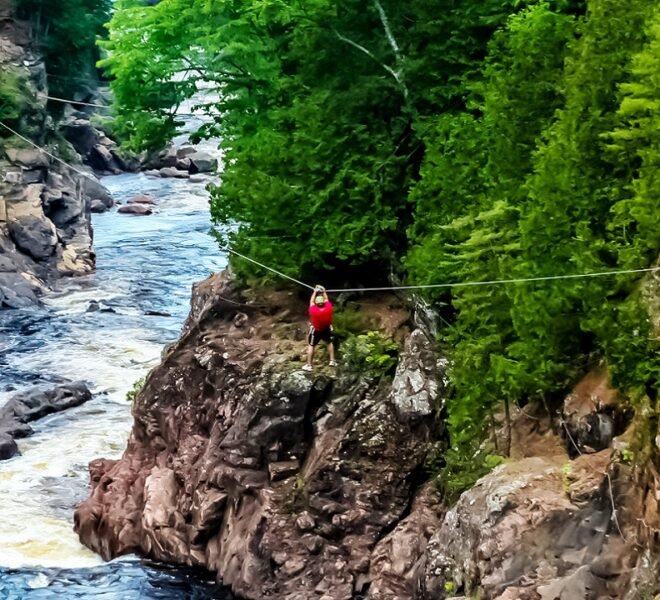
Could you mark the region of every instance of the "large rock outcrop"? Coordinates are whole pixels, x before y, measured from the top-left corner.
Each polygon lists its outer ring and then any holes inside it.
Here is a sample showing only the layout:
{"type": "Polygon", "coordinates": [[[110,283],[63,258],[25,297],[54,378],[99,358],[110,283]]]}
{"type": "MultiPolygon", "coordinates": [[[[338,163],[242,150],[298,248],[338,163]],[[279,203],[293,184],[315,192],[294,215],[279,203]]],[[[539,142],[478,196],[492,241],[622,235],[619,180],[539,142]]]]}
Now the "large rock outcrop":
{"type": "MultiPolygon", "coordinates": [[[[393,396],[389,384],[346,373],[335,379],[321,369],[314,376],[301,372],[299,363],[304,327],[305,304],[288,295],[269,297],[268,303],[248,303],[223,276],[215,276],[195,288],[192,312],[181,340],[168,351],[161,366],[151,373],[133,408],[135,423],[125,455],[118,461],[97,460],[91,464],[92,494],[76,511],[76,527],[83,542],[107,558],[136,551],[159,559],[205,567],[215,572],[240,595],[249,598],[320,598],[347,599],[369,592],[371,581],[378,581],[378,589],[413,589],[416,564],[431,533],[428,524],[414,517],[406,521],[419,484],[424,480],[421,468],[433,434],[427,402],[435,403],[437,388],[424,378],[436,378],[437,360],[414,366],[414,373],[397,372],[397,377],[429,391],[418,412],[393,396]],[[417,537],[414,545],[394,556],[388,549],[417,537]]],[[[414,507],[431,511],[430,489],[424,489],[414,507]]]]}
{"type": "MultiPolygon", "coordinates": [[[[11,136],[3,128],[0,139],[0,308],[16,308],[36,303],[41,295],[57,277],[86,274],[94,270],[95,258],[92,248],[91,210],[103,210],[112,205],[112,198],[91,172],[82,175],[64,166],[19,137],[11,136]]],[[[14,20],[12,4],[6,0],[0,0],[0,73],[21,79],[25,97],[19,118],[12,122],[13,127],[39,145],[47,147],[56,127],[46,109],[48,91],[45,65],[32,48],[30,29],[26,24],[14,20]]],[[[77,154],[70,146],[67,153],[71,162],[77,154]]],[[[58,148],[50,147],[50,153],[62,153],[61,141],[58,148]]],[[[84,168],[78,161],[77,171],[84,168]]]]}
{"type": "Polygon", "coordinates": [[[622,464],[614,446],[597,452],[585,443],[572,459],[559,423],[578,428],[591,420],[582,418],[609,405],[596,398],[613,395],[598,372],[582,381],[567,399],[560,423],[530,406],[514,413],[512,459],[483,478],[451,507],[444,506],[424,465],[429,449],[443,433],[437,412],[444,406],[446,362],[439,357],[427,332],[415,327],[392,296],[363,308],[383,318],[373,326],[398,334],[403,349],[394,378],[369,379],[340,365],[338,377],[320,367],[313,376],[299,370],[304,349],[305,305],[291,293],[238,290],[226,275],[216,275],[194,288],[191,313],[180,340],[165,352],[162,364],[151,373],[133,405],[135,424],[126,450],[120,461],[96,460],[90,466],[92,493],[76,510],[75,526],[83,543],[108,558],[135,551],[163,561],[206,567],[245,599],[320,600],[437,600],[475,597],[502,600],[637,600],[636,589],[656,594],[654,535],[660,528],[660,476],[622,464]],[[569,415],[576,401],[585,407],[574,422],[569,415]]]}

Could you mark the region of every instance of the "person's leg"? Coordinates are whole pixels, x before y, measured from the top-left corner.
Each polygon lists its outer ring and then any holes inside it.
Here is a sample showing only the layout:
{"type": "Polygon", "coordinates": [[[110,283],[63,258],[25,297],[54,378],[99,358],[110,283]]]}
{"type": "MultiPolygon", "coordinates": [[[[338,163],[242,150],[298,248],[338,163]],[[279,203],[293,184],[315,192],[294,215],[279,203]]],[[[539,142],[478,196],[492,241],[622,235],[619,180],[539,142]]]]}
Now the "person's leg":
{"type": "Polygon", "coordinates": [[[311,344],[308,345],[307,362],[308,367],[312,367],[313,363],[313,358],[315,347],[311,344]]]}
{"type": "Polygon", "coordinates": [[[330,360],[331,365],[335,364],[335,350],[333,341],[329,341],[328,348],[330,360]]]}

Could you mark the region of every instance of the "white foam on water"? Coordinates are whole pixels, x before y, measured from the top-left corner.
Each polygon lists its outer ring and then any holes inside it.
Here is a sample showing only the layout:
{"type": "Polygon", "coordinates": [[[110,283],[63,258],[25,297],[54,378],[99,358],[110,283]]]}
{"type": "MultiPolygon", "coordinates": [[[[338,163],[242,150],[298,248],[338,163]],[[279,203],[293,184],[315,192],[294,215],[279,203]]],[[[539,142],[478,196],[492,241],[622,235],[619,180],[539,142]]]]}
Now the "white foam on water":
{"type": "MultiPolygon", "coordinates": [[[[135,218],[108,213],[94,218],[97,235],[98,273],[76,280],[63,281],[60,290],[46,299],[50,313],[42,328],[32,325],[27,337],[14,336],[6,361],[17,373],[36,374],[88,381],[95,397],[85,405],[45,418],[33,425],[36,435],[17,442],[21,455],[0,463],[0,566],[13,568],[34,567],[83,568],[99,565],[103,560],[80,544],[73,530],[73,506],[88,496],[88,462],[99,457],[120,458],[133,423],[125,393],[160,360],[163,344],[175,340],[188,307],[191,284],[226,264],[212,240],[205,233],[208,221],[208,195],[202,185],[174,180],[150,180],[143,175],[120,175],[103,181],[121,198],[140,193],[152,193],[160,203],[160,213],[151,217],[135,218]],[[146,317],[144,312],[161,299],[167,311],[171,306],[177,317],[146,317]],[[92,300],[112,307],[115,313],[87,312],[92,300]]],[[[41,575],[33,580],[34,589],[48,585],[41,575]]],[[[30,388],[29,379],[15,381],[16,389],[30,388]]],[[[12,394],[4,393],[0,405],[12,394]]]]}

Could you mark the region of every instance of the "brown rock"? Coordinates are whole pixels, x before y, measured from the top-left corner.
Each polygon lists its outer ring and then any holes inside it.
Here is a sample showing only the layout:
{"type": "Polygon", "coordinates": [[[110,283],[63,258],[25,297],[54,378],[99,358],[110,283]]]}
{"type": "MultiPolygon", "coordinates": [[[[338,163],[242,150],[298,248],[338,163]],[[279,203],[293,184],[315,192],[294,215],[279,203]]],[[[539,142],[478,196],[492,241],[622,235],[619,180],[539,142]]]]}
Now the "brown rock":
{"type": "Polygon", "coordinates": [[[174,167],[164,167],[159,170],[160,177],[181,178],[188,178],[190,174],[186,171],[180,170],[174,167]]]}
{"type": "Polygon", "coordinates": [[[566,447],[571,456],[575,456],[581,452],[597,452],[610,446],[614,436],[621,434],[630,421],[629,416],[622,406],[622,399],[617,391],[609,385],[607,369],[596,369],[585,376],[565,399],[563,409],[562,432],[565,438],[566,447]]]}
{"type": "Polygon", "coordinates": [[[152,205],[156,205],[156,202],[154,198],[148,195],[138,195],[128,200],[128,204],[137,204],[152,205]]]}
{"type": "Polygon", "coordinates": [[[153,210],[148,206],[141,204],[129,204],[118,207],[118,213],[125,214],[129,214],[139,216],[147,216],[153,214],[153,210]]]}
{"type": "Polygon", "coordinates": [[[320,375],[313,379],[286,360],[299,352],[287,336],[264,341],[263,333],[272,332],[284,309],[299,318],[294,326],[305,327],[307,307],[290,295],[272,291],[253,306],[225,275],[215,276],[195,287],[191,312],[180,341],[166,352],[161,366],[153,371],[133,406],[135,422],[127,450],[119,461],[95,464],[92,470],[92,493],[76,512],[76,528],[82,542],[107,557],[137,550],[154,558],[183,564],[196,563],[213,571],[240,596],[256,600],[287,597],[318,598],[315,588],[323,581],[328,585],[322,593],[336,600],[352,598],[357,585],[365,589],[371,551],[386,529],[394,529],[406,511],[415,484],[409,474],[419,469],[427,453],[431,432],[430,421],[416,420],[415,433],[402,427],[386,386],[365,382],[357,374],[337,381],[320,375]],[[236,318],[241,313],[248,317],[250,326],[236,327],[236,318]],[[322,536],[332,530],[331,544],[322,536]],[[333,420],[322,418],[332,412],[333,420]]]}

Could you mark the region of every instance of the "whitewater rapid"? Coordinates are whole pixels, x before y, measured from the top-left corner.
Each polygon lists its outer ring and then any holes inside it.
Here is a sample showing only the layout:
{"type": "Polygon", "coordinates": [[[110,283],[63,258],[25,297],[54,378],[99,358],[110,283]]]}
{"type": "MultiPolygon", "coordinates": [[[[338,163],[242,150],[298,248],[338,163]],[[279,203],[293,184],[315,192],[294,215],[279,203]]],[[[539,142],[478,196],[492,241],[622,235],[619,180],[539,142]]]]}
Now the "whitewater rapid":
{"type": "Polygon", "coordinates": [[[126,395],[135,383],[157,364],[164,345],[177,339],[188,311],[191,285],[227,265],[208,232],[210,225],[206,186],[183,180],[148,178],[141,174],[127,174],[103,178],[103,182],[120,202],[138,194],[151,194],[158,202],[158,213],[148,217],[135,217],[112,212],[94,217],[97,270],[93,275],[60,283],[61,288],[47,298],[43,308],[0,312],[0,405],[17,390],[67,379],[87,381],[95,397],[84,406],[46,418],[34,425],[35,435],[19,442],[20,456],[0,464],[0,598],[45,598],[209,598],[207,581],[198,581],[188,573],[153,566],[133,558],[103,564],[99,557],[79,544],[72,528],[73,506],[88,494],[88,462],[97,457],[119,457],[125,446],[132,420],[126,395]]]}

